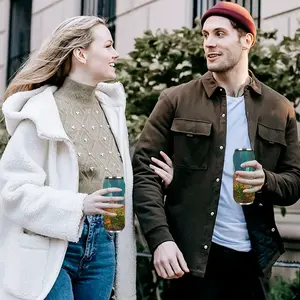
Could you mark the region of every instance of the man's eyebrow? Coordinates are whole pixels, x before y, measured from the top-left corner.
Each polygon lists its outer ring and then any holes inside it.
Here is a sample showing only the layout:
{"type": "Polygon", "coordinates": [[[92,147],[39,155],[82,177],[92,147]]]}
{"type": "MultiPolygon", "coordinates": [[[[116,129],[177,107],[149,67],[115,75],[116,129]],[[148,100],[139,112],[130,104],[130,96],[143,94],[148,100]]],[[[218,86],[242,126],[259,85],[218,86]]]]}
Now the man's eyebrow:
{"type": "MultiPolygon", "coordinates": [[[[225,28],[219,27],[217,28],[216,28],[212,30],[213,32],[220,31],[227,31],[225,28]]],[[[208,31],[206,30],[202,30],[202,33],[208,33],[208,31]]]]}

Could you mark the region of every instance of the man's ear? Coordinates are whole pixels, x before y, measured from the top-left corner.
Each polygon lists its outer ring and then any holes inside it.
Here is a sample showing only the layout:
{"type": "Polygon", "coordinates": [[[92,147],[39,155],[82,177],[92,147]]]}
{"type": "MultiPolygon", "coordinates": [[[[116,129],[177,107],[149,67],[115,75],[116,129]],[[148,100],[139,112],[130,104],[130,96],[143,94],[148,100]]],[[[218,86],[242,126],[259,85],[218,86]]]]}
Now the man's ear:
{"type": "Polygon", "coordinates": [[[73,55],[80,63],[85,64],[86,64],[87,54],[83,48],[77,48],[73,50],[73,55]]]}
{"type": "Polygon", "coordinates": [[[242,37],[241,38],[241,42],[243,47],[243,51],[244,50],[250,51],[250,48],[253,46],[254,42],[254,38],[253,34],[249,33],[247,33],[247,34],[242,37]]]}

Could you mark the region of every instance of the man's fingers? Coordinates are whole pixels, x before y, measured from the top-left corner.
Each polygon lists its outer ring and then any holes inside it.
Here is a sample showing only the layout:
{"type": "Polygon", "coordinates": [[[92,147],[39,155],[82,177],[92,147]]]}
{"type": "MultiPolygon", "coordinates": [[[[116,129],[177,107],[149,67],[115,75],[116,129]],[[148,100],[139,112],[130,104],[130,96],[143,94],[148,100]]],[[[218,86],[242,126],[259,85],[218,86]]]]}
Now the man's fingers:
{"type": "Polygon", "coordinates": [[[259,186],[263,185],[263,180],[261,179],[249,179],[237,178],[236,181],[243,184],[253,186],[259,186]]]}
{"type": "Polygon", "coordinates": [[[174,273],[173,278],[175,274],[176,278],[177,276],[178,278],[183,276],[184,274],[184,272],[181,268],[177,260],[176,260],[172,262],[171,263],[172,268],[173,272],[173,275],[174,273]]]}
{"type": "Polygon", "coordinates": [[[175,272],[174,271],[173,266],[170,265],[172,264],[168,262],[164,264],[163,265],[163,266],[167,274],[168,278],[173,278],[175,276],[175,272]]]}
{"type": "Polygon", "coordinates": [[[236,171],[235,173],[240,179],[240,177],[245,178],[251,179],[264,178],[264,172],[258,171],[236,171]]]}
{"type": "Polygon", "coordinates": [[[257,187],[253,187],[243,190],[244,193],[254,193],[258,191],[260,191],[262,186],[255,186],[257,187]]]}
{"type": "Polygon", "coordinates": [[[163,158],[167,164],[168,166],[172,168],[173,166],[173,165],[172,161],[166,153],[162,151],[160,151],[160,154],[163,158]]]}
{"type": "Polygon", "coordinates": [[[177,257],[178,261],[181,268],[184,272],[189,272],[189,270],[186,262],[183,256],[183,254],[179,251],[178,250],[177,257]]]}
{"type": "Polygon", "coordinates": [[[255,160],[251,161],[244,162],[243,164],[241,164],[242,169],[243,168],[249,167],[253,167],[257,170],[262,170],[262,165],[260,164],[255,160]]]}
{"type": "Polygon", "coordinates": [[[168,278],[168,276],[163,266],[161,266],[163,265],[157,262],[154,262],[154,266],[158,275],[163,278],[166,279],[168,278]]]}

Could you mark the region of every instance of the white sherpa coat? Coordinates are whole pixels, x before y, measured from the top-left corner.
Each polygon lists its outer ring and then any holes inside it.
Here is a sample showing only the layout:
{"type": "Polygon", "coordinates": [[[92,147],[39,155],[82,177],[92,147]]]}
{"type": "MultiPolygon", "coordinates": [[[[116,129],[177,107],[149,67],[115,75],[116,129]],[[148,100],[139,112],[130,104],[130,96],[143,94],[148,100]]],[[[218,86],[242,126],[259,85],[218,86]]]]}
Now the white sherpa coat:
{"type": "MultiPolygon", "coordinates": [[[[3,105],[3,112],[5,116],[7,129],[12,136],[0,161],[0,300],[7,300],[25,299],[30,300],[43,300],[52,288],[61,268],[69,240],[77,243],[82,231],[84,218],[82,213],[83,201],[86,195],[78,192],[79,174],[77,157],[74,146],[64,131],[53,94],[57,87],[52,86],[45,86],[35,90],[16,93],[9,98],[3,105]]],[[[133,182],[125,115],[125,95],[123,87],[120,83],[107,84],[101,83],[97,87],[96,95],[103,108],[116,139],[123,159],[126,188],[126,225],[124,230],[118,234],[117,251],[118,258],[117,263],[116,293],[118,300],[132,300],[136,299],[135,291],[136,273],[135,245],[132,206],[132,188],[133,182]]]]}

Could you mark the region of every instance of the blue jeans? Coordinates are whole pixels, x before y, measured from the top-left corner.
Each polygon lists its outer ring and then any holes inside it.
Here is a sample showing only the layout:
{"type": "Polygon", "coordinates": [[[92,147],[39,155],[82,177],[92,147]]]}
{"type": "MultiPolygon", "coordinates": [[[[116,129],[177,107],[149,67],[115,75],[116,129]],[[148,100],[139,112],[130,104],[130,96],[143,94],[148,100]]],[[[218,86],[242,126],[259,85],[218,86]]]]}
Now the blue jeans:
{"type": "Polygon", "coordinates": [[[112,290],[114,280],[115,268],[115,250],[113,238],[113,234],[107,232],[103,226],[103,218],[99,216],[87,218],[85,222],[82,235],[78,243],[69,243],[69,244],[61,270],[57,279],[53,287],[45,300],[108,300],[112,290]]]}

